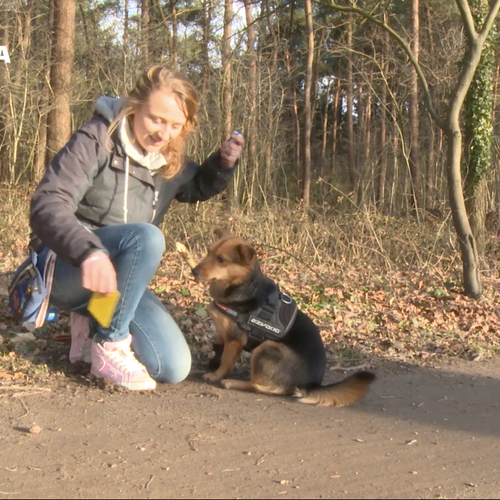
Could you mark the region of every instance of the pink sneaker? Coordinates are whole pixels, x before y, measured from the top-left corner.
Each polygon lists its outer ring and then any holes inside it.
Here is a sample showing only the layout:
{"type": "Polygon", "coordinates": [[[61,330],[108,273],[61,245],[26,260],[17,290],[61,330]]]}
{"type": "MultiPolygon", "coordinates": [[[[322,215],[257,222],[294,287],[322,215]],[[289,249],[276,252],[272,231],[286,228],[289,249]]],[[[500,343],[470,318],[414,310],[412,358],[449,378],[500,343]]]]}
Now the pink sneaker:
{"type": "Polygon", "coordinates": [[[72,364],[81,361],[88,363],[91,363],[91,346],[89,318],[78,313],[72,312],[70,315],[71,341],[70,353],[69,354],[69,359],[72,364]]]}
{"type": "Polygon", "coordinates": [[[113,342],[107,342],[100,344],[92,341],[92,360],[91,373],[97,377],[103,377],[130,390],[152,390],[156,388],[156,383],[149,375],[145,367],[136,359],[134,354],[131,349],[131,344],[132,338],[130,334],[127,338],[121,341],[113,342]]]}

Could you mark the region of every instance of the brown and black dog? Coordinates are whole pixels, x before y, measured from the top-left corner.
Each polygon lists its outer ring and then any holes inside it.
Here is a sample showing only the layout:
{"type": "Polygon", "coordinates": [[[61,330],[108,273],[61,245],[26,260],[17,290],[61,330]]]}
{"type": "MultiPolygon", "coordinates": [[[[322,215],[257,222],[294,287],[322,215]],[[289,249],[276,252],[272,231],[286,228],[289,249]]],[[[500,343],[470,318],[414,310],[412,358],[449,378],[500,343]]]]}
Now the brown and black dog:
{"type": "Polygon", "coordinates": [[[308,316],[300,311],[289,297],[280,293],[276,284],[262,273],[255,249],[242,239],[221,228],[214,232],[219,239],[210,247],[208,254],[193,270],[195,280],[209,283],[209,294],[213,300],[209,306],[209,312],[214,322],[216,333],[214,344],[215,356],[208,365],[213,371],[204,374],[205,381],[220,382],[226,388],[257,392],[266,394],[293,395],[301,402],[321,406],[346,406],[352,404],[365,394],[375,375],[367,371],[361,371],[337,383],[321,386],[326,366],[325,348],[318,329],[308,316]],[[295,311],[288,329],[282,328],[283,336],[271,336],[272,340],[261,339],[260,346],[247,324],[240,319],[253,318],[253,322],[272,330],[280,331],[265,321],[256,320],[252,312],[263,308],[270,312],[269,303],[275,304],[281,300],[293,304],[295,311]],[[253,349],[251,361],[251,377],[249,381],[225,379],[233,368],[243,348],[253,349]]]}

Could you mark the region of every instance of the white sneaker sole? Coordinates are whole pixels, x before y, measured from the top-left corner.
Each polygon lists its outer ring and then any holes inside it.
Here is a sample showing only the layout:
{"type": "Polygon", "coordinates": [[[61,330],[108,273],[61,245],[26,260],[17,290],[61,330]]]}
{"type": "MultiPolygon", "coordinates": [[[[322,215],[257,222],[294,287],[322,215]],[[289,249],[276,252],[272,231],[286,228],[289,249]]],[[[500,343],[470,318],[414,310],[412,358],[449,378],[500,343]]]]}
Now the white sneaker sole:
{"type": "Polygon", "coordinates": [[[97,378],[103,378],[110,382],[126,388],[127,389],[133,391],[141,391],[154,390],[156,387],[156,381],[152,379],[150,381],[134,382],[121,382],[115,381],[98,373],[91,367],[91,373],[97,378]]]}

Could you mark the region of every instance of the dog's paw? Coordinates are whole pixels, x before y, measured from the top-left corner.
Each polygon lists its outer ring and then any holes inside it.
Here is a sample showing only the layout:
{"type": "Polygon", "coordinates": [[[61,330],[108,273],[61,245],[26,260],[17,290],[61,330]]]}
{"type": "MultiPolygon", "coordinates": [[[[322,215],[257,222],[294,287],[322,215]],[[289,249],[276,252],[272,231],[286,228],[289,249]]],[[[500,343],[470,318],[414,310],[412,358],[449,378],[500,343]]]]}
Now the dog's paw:
{"type": "Polygon", "coordinates": [[[220,379],[220,377],[215,373],[217,372],[208,372],[203,375],[203,379],[208,382],[214,383],[219,381],[220,379]]]}
{"type": "Polygon", "coordinates": [[[220,382],[221,386],[227,389],[231,389],[232,387],[232,380],[228,379],[222,379],[220,382]]]}
{"type": "Polygon", "coordinates": [[[292,395],[295,398],[302,398],[306,396],[306,392],[304,389],[300,388],[295,388],[295,389],[292,395]]]}

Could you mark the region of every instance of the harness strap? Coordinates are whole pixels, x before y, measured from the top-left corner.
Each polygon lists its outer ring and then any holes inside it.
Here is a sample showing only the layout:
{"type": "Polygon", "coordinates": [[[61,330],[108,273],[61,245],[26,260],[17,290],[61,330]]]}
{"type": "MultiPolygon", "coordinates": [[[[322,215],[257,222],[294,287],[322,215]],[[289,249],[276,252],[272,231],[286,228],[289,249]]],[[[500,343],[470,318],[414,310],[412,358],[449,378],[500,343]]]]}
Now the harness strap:
{"type": "Polygon", "coordinates": [[[49,302],[53,282],[54,268],[55,270],[56,254],[50,249],[47,254],[45,262],[43,278],[46,291],[46,294],[43,301],[39,311],[35,320],[35,328],[41,327],[44,323],[46,318],[49,302]]]}
{"type": "Polygon", "coordinates": [[[297,305],[287,294],[279,293],[275,304],[266,303],[254,310],[246,313],[241,313],[227,305],[216,301],[214,303],[218,310],[235,321],[236,321],[239,327],[248,333],[249,340],[253,341],[250,349],[252,349],[266,340],[270,340],[279,341],[286,335],[293,324],[297,313],[297,305]]]}

